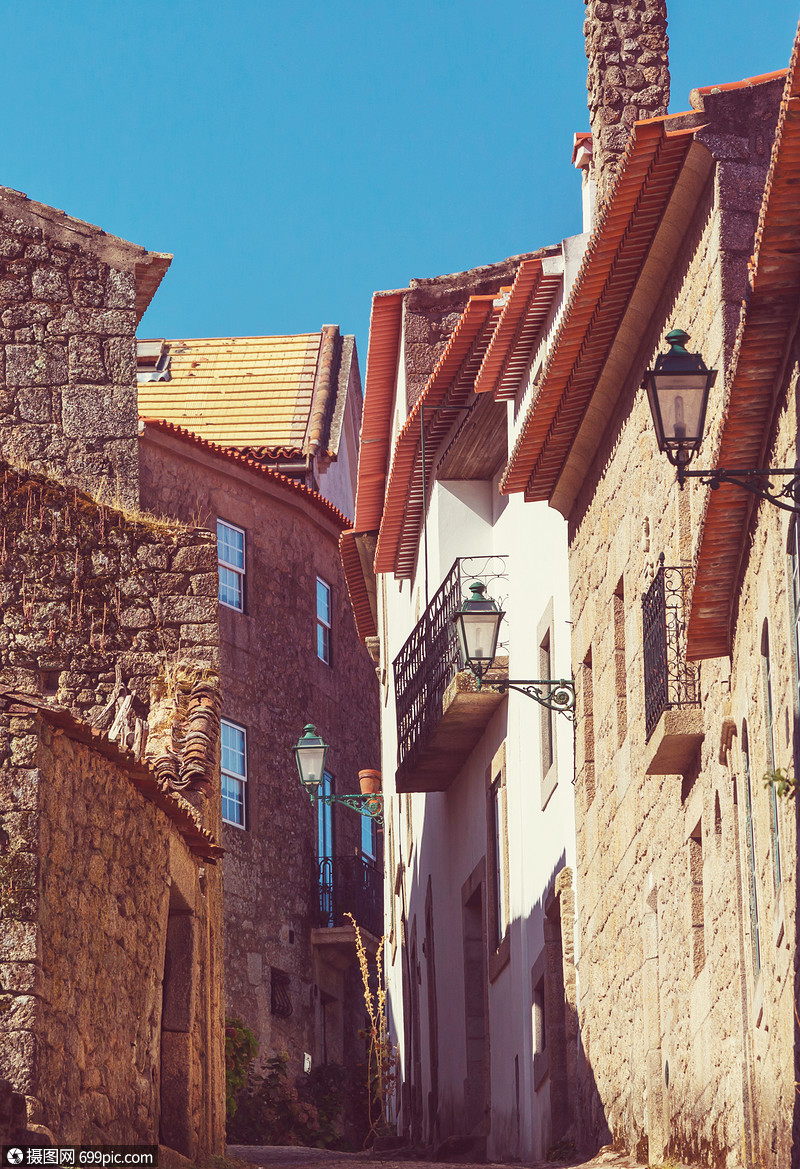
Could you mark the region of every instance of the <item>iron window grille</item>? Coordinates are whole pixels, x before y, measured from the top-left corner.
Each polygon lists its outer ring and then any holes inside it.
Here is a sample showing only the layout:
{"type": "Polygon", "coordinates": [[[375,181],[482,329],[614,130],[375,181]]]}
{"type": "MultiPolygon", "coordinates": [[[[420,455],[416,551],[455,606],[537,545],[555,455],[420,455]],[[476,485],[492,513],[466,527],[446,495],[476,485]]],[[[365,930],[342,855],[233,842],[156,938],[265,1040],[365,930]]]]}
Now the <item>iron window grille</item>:
{"type": "Polygon", "coordinates": [[[289,993],[290,987],[290,974],[271,966],[271,1014],[283,1018],[289,1018],[293,1013],[293,1007],[289,993]]]}
{"type": "Polygon", "coordinates": [[[650,739],[664,711],[676,708],[695,707],[699,705],[699,681],[697,668],[685,658],[685,631],[686,587],[689,569],[683,566],[664,566],[662,554],[657,572],[649,590],[642,596],[646,740],[650,739]]]}

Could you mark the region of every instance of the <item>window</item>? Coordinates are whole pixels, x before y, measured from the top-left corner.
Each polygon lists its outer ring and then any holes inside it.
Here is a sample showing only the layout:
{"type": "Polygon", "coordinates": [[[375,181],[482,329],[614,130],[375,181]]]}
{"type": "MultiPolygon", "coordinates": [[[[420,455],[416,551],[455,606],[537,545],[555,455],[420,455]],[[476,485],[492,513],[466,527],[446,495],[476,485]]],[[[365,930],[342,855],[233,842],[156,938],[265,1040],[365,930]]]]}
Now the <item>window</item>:
{"type": "MultiPolygon", "coordinates": [[[[768,623],[765,619],[763,627],[761,648],[762,660],[762,672],[766,729],[767,758],[769,771],[774,771],[776,766],[774,748],[773,725],[773,712],[769,636],[768,623]]],[[[775,784],[771,784],[769,790],[770,821],[774,887],[778,889],[782,881],[780,842],[779,838],[777,797],[775,784]]]]}
{"type": "Polygon", "coordinates": [[[226,606],[239,611],[244,611],[245,535],[243,530],[224,521],[217,519],[217,530],[219,587],[219,601],[226,606]]]}
{"type": "MultiPolygon", "coordinates": [[[[321,921],[330,926],[334,925],[333,908],[333,806],[321,798],[317,800],[318,822],[318,852],[320,911],[321,921]]],[[[332,775],[324,770],[319,793],[319,797],[328,797],[334,794],[334,784],[332,775]]]]}
{"type": "Polygon", "coordinates": [[[699,974],[705,963],[704,906],[702,822],[699,821],[689,838],[689,874],[691,889],[690,910],[691,914],[693,967],[695,977],[699,974]]]}
{"type": "Polygon", "coordinates": [[[509,923],[509,887],[507,857],[506,794],[503,772],[496,776],[491,788],[491,809],[493,844],[493,870],[495,926],[494,946],[498,947],[505,937],[509,923]]]}
{"type": "Polygon", "coordinates": [[[331,588],[321,578],[316,577],[316,648],[318,658],[330,666],[331,660],[331,620],[332,616],[331,603],[331,588]]]}
{"type": "Polygon", "coordinates": [[[363,855],[372,860],[377,860],[377,822],[370,814],[363,813],[361,819],[361,850],[363,855]]]}
{"type": "Polygon", "coordinates": [[[745,823],[745,845],[746,849],[750,906],[751,946],[754,975],[758,975],[761,968],[757,890],[755,874],[755,854],[749,746],[747,726],[745,722],[742,729],[742,753],[744,769],[745,823]]]}
{"type": "Polygon", "coordinates": [[[224,822],[244,828],[246,824],[245,815],[245,786],[247,778],[246,761],[246,731],[241,727],[223,718],[221,725],[221,770],[222,816],[224,822]]]}
{"type": "MultiPolygon", "coordinates": [[[[543,777],[547,773],[553,762],[553,712],[548,707],[540,706],[541,746],[541,760],[543,777]]],[[[548,679],[552,678],[550,639],[549,629],[539,647],[539,678],[548,679]]]]}
{"type": "Polygon", "coordinates": [[[793,640],[795,661],[796,701],[796,710],[800,712],[800,526],[796,520],[792,523],[789,540],[789,550],[791,581],[791,613],[794,635],[793,640]]]}

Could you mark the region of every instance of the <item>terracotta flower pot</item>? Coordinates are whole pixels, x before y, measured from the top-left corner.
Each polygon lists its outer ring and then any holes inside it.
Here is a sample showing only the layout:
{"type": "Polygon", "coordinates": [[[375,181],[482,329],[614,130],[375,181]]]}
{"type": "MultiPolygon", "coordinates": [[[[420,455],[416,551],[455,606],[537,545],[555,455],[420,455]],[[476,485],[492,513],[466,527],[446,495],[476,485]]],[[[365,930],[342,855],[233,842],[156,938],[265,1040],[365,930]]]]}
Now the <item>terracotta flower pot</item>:
{"type": "Polygon", "coordinates": [[[381,772],[377,770],[369,769],[359,771],[360,790],[362,794],[374,794],[381,792],[381,772]]]}

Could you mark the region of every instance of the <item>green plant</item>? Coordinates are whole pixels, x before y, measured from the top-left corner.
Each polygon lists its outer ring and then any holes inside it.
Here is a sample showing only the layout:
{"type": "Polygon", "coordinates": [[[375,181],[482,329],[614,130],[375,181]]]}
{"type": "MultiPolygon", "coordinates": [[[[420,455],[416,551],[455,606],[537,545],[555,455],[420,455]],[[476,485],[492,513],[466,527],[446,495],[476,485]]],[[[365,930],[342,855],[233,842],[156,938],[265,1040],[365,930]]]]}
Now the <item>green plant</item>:
{"type": "Polygon", "coordinates": [[[227,1137],[230,1143],[262,1145],[301,1145],[322,1147],[319,1129],[319,1117],[316,1107],[301,1098],[296,1086],[288,1080],[288,1054],[280,1053],[267,1060],[262,1071],[249,1073],[245,1087],[239,1092],[235,1114],[229,1118],[227,1137]]]}
{"type": "Polygon", "coordinates": [[[358,1148],[368,1124],[366,1116],[353,1107],[356,1079],[361,1070],[336,1064],[318,1065],[309,1074],[300,1076],[293,1082],[289,1079],[287,1053],[280,1053],[268,1059],[260,1069],[250,1068],[246,1083],[238,1093],[236,1113],[228,1115],[227,1138],[230,1143],[261,1145],[301,1146],[345,1150],[358,1148]]]}
{"type": "Polygon", "coordinates": [[[763,779],[765,786],[775,788],[777,795],[789,799],[794,799],[798,790],[798,779],[789,771],[782,768],[777,768],[764,774],[763,779]]]}
{"type": "Polygon", "coordinates": [[[240,1019],[226,1019],[225,1042],[226,1076],[226,1112],[229,1119],[235,1115],[237,1110],[237,1096],[246,1083],[250,1066],[258,1051],[258,1041],[253,1033],[240,1019]]]}

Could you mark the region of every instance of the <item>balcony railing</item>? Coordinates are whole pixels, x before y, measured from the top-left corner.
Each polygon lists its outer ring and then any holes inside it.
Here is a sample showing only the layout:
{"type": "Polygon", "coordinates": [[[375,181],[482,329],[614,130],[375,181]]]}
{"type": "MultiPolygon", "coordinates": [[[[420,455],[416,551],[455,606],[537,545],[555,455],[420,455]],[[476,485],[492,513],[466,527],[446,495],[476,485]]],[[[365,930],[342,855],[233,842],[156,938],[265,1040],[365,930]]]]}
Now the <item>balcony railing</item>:
{"type": "Polygon", "coordinates": [[[494,600],[503,601],[493,583],[507,580],[506,556],[458,558],[394,661],[394,671],[398,740],[398,770],[411,771],[442,714],[442,702],[446,689],[458,672],[458,647],[454,615],[468,595],[468,584],[478,578],[487,583],[494,600]]]}
{"type": "Polygon", "coordinates": [[[320,859],[318,866],[319,927],[336,927],[349,924],[342,916],[346,913],[351,913],[359,926],[379,938],[383,935],[383,901],[382,874],[375,863],[363,856],[355,855],[320,859]]]}
{"type": "Polygon", "coordinates": [[[660,566],[649,589],[642,597],[643,617],[646,740],[650,739],[664,711],[676,708],[697,707],[699,703],[698,671],[695,665],[685,659],[685,613],[687,568],[680,566],[664,566],[662,554],[660,566]]]}

